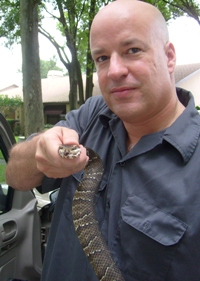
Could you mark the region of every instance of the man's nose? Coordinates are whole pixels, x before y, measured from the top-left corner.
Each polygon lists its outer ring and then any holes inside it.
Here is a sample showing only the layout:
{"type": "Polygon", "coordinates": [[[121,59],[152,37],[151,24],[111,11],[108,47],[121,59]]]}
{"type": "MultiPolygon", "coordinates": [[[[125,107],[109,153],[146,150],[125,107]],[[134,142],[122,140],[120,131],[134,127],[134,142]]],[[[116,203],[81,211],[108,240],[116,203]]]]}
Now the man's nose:
{"type": "Polygon", "coordinates": [[[128,69],[123,58],[117,54],[115,54],[110,57],[110,62],[108,72],[108,77],[113,80],[117,80],[124,76],[126,76],[128,73],[128,69]]]}

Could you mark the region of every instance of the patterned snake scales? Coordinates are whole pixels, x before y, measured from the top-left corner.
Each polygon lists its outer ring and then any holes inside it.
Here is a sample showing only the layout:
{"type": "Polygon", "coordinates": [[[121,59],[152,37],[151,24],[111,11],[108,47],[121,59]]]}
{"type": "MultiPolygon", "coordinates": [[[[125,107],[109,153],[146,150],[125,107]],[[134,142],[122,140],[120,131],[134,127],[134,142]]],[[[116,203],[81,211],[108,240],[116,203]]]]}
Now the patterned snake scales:
{"type": "MultiPolygon", "coordinates": [[[[72,212],[75,229],[78,236],[80,242],[86,255],[90,262],[97,276],[100,281],[125,281],[119,269],[116,265],[109,251],[106,243],[101,233],[95,213],[95,195],[103,174],[103,165],[101,160],[99,156],[91,149],[86,149],[89,157],[89,161],[85,168],[84,172],[84,176],[75,193],[72,206],[72,212]]],[[[75,145],[70,146],[64,145],[60,145],[58,150],[60,157],[72,159],[78,157],[80,154],[80,147],[75,145]]]]}

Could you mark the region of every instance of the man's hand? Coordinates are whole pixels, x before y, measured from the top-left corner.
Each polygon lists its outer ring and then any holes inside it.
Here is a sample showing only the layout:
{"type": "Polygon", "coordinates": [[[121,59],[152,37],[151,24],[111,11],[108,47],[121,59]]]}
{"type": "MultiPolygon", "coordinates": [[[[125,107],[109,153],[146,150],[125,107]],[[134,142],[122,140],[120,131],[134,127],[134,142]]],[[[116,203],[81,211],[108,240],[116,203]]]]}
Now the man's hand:
{"type": "Polygon", "coordinates": [[[38,170],[47,176],[53,178],[61,178],[66,177],[79,171],[83,169],[87,163],[88,157],[86,153],[86,149],[81,145],[79,145],[78,134],[73,130],[67,128],[61,127],[55,127],[51,129],[40,135],[40,137],[37,143],[35,157],[38,170]],[[78,145],[81,149],[81,153],[79,157],[73,159],[69,159],[63,158],[59,155],[58,150],[60,144],[71,145],[78,145]]]}
{"type": "Polygon", "coordinates": [[[23,190],[32,189],[40,185],[44,176],[45,175],[52,178],[61,178],[66,177],[83,169],[88,161],[88,157],[86,154],[86,149],[81,145],[79,145],[78,134],[73,130],[62,127],[55,127],[35,136],[31,139],[21,143],[17,144],[11,149],[8,164],[6,168],[6,183],[16,189],[23,190]],[[70,145],[74,144],[80,146],[81,150],[80,156],[74,159],[66,159],[61,157],[58,152],[59,146],[62,144],[70,145]]]}

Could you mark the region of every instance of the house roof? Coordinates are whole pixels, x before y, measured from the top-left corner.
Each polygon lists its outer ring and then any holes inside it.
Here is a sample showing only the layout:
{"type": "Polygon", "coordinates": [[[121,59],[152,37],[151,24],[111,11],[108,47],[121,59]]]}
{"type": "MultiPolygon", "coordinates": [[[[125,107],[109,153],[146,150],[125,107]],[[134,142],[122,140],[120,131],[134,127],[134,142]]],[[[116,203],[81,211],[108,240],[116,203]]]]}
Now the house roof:
{"type": "Polygon", "coordinates": [[[188,76],[197,70],[200,69],[200,63],[197,63],[193,64],[189,64],[181,65],[177,65],[175,69],[175,82],[177,83],[184,78],[188,76]]]}
{"type": "MultiPolygon", "coordinates": [[[[49,76],[51,77],[42,80],[42,91],[43,103],[65,103],[69,101],[69,76],[49,76]]],[[[175,79],[178,86],[186,84],[178,84],[182,80],[187,78],[187,76],[189,80],[191,75],[200,69],[200,63],[195,63],[197,64],[177,65],[175,71],[175,79]]],[[[9,87],[2,89],[0,91],[1,94],[7,95],[10,97],[20,96],[23,100],[23,94],[22,87],[18,87],[9,89],[9,87]]],[[[93,78],[93,85],[94,83],[93,94],[95,96],[101,94],[98,84],[98,80],[96,72],[94,73],[93,78]]],[[[193,88],[190,84],[187,84],[187,89],[193,92],[194,95],[198,95],[192,91],[193,88]]],[[[200,78],[195,82],[199,85],[198,88],[200,88],[200,78]]],[[[85,86],[85,75],[83,75],[83,83],[85,86]]],[[[190,81],[194,84],[193,80],[190,81]]],[[[15,85],[10,85],[12,87],[15,85]]]]}
{"type": "Polygon", "coordinates": [[[17,88],[19,88],[19,86],[15,84],[13,84],[9,86],[2,89],[0,89],[0,93],[2,92],[6,92],[5,91],[17,88]]]}
{"type": "Polygon", "coordinates": [[[59,77],[55,77],[54,76],[44,79],[42,79],[42,90],[43,102],[47,103],[58,102],[67,102],[69,93],[68,94],[69,82],[69,77],[67,76],[59,77]]]}
{"type": "Polygon", "coordinates": [[[199,69],[194,72],[193,72],[189,75],[184,78],[177,83],[177,86],[185,89],[191,91],[193,95],[195,100],[195,104],[199,106],[200,106],[200,67],[199,69]]]}
{"type": "MultiPolygon", "coordinates": [[[[41,80],[42,89],[42,93],[43,103],[65,103],[69,101],[69,77],[67,76],[51,76],[47,78],[41,80]]],[[[1,90],[0,91],[2,95],[7,95],[10,97],[20,96],[23,100],[23,92],[22,87],[17,87],[11,89],[5,88],[1,90]]],[[[93,94],[94,96],[99,95],[101,94],[100,90],[98,86],[98,81],[96,73],[94,73],[93,80],[94,86],[93,90],[93,94]]],[[[83,83],[85,86],[85,75],[83,75],[83,83]]]]}

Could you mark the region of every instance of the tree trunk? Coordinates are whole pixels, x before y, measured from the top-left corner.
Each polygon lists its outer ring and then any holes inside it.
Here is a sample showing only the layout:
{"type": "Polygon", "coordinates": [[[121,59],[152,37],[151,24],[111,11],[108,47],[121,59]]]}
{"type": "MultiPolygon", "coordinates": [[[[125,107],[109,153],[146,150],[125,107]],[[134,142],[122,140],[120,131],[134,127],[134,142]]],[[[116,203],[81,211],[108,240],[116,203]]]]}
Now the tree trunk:
{"type": "MultiPolygon", "coordinates": [[[[92,96],[94,84],[93,83],[93,78],[94,62],[91,55],[89,39],[89,35],[88,33],[87,55],[87,59],[86,76],[86,83],[85,94],[85,98],[87,99],[92,96]]],[[[95,15],[96,0],[91,0],[89,14],[89,30],[90,30],[93,19],[95,15]]]]}
{"type": "Polygon", "coordinates": [[[20,0],[21,29],[22,60],[23,84],[24,115],[25,125],[25,136],[27,136],[34,132],[42,131],[44,127],[44,117],[43,112],[42,93],[41,86],[40,67],[39,48],[38,37],[38,1],[34,0],[20,0]]]}
{"type": "Polygon", "coordinates": [[[77,77],[75,61],[74,50],[71,46],[70,50],[72,55],[72,61],[70,65],[69,66],[69,70],[68,68],[69,74],[69,81],[70,85],[69,98],[69,102],[70,110],[77,109],[78,105],[77,98],[77,91],[78,87],[77,82],[77,77]]]}
{"type": "Polygon", "coordinates": [[[78,97],[79,103],[79,105],[81,105],[85,102],[84,93],[83,82],[81,69],[80,64],[77,57],[76,58],[76,67],[77,77],[78,89],[79,99],[78,97]]]}
{"type": "Polygon", "coordinates": [[[85,94],[85,98],[87,99],[92,96],[94,84],[93,81],[93,75],[94,63],[92,58],[91,55],[89,47],[89,43],[88,45],[87,60],[86,77],[86,83],[85,94]]]}

